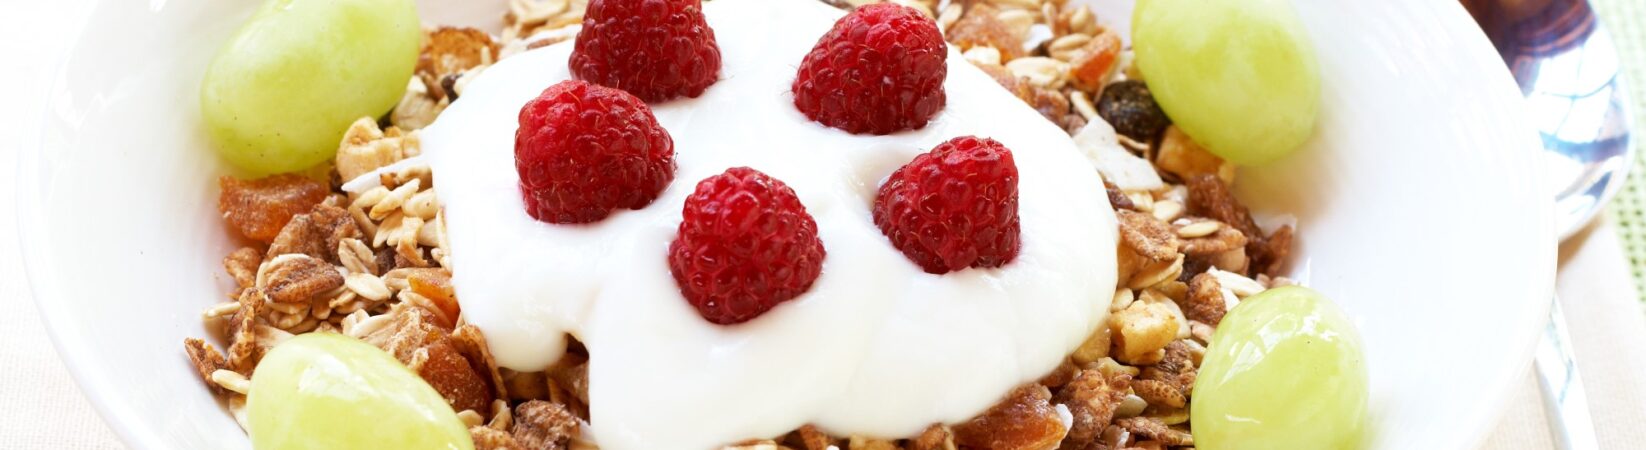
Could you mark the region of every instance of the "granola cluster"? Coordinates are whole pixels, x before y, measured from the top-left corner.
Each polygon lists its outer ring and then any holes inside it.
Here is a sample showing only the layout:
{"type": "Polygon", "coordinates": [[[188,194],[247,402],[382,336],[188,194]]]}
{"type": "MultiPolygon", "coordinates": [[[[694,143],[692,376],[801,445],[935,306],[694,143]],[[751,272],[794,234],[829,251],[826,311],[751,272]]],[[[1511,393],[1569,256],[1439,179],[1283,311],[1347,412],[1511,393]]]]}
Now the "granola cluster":
{"type": "MultiPolygon", "coordinates": [[[[1291,249],[1292,228],[1264,231],[1231,193],[1235,167],[1202,149],[1138,96],[1140,80],[1118,35],[1102,27],[1089,9],[1059,0],[891,0],[935,17],[946,39],[1005,88],[1071,134],[1104,174],[1119,223],[1118,287],[1111,300],[1109,319],[1049,375],[1007,393],[998,404],[971,420],[956,424],[934,424],[920,434],[896,439],[832,435],[809,424],[782,436],[726,446],[738,450],[1168,449],[1193,447],[1188,408],[1200,360],[1221,317],[1242,299],[1291,282],[1276,276],[1291,249]],[[1107,154],[1090,148],[1105,142],[1119,143],[1107,154]]],[[[291,174],[247,181],[224,177],[220,207],[226,221],[248,244],[223,258],[224,269],[234,283],[227,301],[207,308],[203,315],[223,351],[201,339],[185,339],[185,351],[210,390],[227,398],[231,413],[245,426],[244,405],[254,367],[265,352],[296,334],[321,331],[346,334],[382,348],[429,382],[459,413],[479,449],[595,449],[581,434],[589,416],[587,350],[574,340],[560,362],[539,373],[497,368],[480,330],[465,323],[452,286],[444,221],[428,166],[402,162],[420,154],[417,130],[432,122],[461,93],[466,82],[502,57],[574,37],[587,0],[510,0],[501,40],[479,30],[447,27],[427,30],[424,49],[404,99],[383,121],[363,117],[350,128],[340,144],[328,184],[291,174]],[[376,172],[376,186],[350,193],[341,182],[376,172]]],[[[876,0],[823,0],[846,9],[876,0]]]]}

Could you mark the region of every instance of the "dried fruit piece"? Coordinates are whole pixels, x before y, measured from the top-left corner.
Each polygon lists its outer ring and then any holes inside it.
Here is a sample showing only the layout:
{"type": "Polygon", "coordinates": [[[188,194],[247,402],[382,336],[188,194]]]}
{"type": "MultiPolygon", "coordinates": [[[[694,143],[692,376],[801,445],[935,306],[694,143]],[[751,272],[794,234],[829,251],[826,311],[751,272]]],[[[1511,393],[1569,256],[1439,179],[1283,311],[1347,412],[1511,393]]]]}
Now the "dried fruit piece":
{"type": "Polygon", "coordinates": [[[494,398],[493,390],[489,379],[477,371],[465,357],[446,339],[442,339],[424,348],[426,355],[419,365],[414,363],[417,374],[425,380],[457,411],[467,410],[486,411],[494,398]]]}
{"type": "Polygon", "coordinates": [[[252,180],[243,180],[227,176],[219,178],[220,192],[218,208],[227,223],[246,238],[263,242],[271,242],[292,217],[307,211],[320,202],[328,195],[329,189],[318,181],[294,174],[283,174],[252,180]]]}
{"type": "Polygon", "coordinates": [[[1070,62],[1069,75],[1076,87],[1087,90],[1096,90],[1101,84],[1117,68],[1122,45],[1120,36],[1115,32],[1105,29],[1087,41],[1078,53],[1070,62]]]}
{"type": "Polygon", "coordinates": [[[1165,129],[1164,134],[1156,151],[1155,164],[1161,171],[1175,175],[1181,180],[1204,174],[1216,175],[1225,183],[1233,183],[1235,166],[1205,150],[1175,126],[1170,126],[1165,129]]]}
{"type": "Polygon", "coordinates": [[[1046,387],[1036,384],[1031,384],[1016,388],[999,403],[975,418],[953,427],[955,445],[965,448],[984,448],[998,450],[1038,450],[1052,448],[1065,436],[1067,430],[1058,414],[1049,402],[1052,395],[1046,387]]]}
{"type": "Polygon", "coordinates": [[[965,14],[948,29],[948,40],[963,51],[976,47],[990,47],[1000,51],[1002,63],[1025,55],[1023,37],[1015,33],[1003,22],[999,19],[999,10],[988,3],[979,2],[973,4],[966,10],[965,14]]]}
{"type": "Polygon", "coordinates": [[[1113,126],[1117,132],[1138,141],[1148,143],[1153,142],[1165,132],[1171,121],[1155,101],[1145,82],[1134,80],[1126,80],[1107,85],[1100,95],[1096,106],[1098,115],[1113,126]]]}
{"type": "Polygon", "coordinates": [[[412,271],[407,277],[408,286],[412,291],[429,299],[437,306],[446,317],[459,317],[460,307],[456,299],[454,289],[450,281],[450,274],[442,269],[412,271]]]}
{"type": "Polygon", "coordinates": [[[933,20],[910,7],[889,3],[878,3],[857,8],[836,22],[803,59],[791,88],[796,108],[813,121],[851,133],[882,135],[904,130],[920,129],[946,105],[946,96],[943,84],[947,74],[947,47],[933,20]]]}

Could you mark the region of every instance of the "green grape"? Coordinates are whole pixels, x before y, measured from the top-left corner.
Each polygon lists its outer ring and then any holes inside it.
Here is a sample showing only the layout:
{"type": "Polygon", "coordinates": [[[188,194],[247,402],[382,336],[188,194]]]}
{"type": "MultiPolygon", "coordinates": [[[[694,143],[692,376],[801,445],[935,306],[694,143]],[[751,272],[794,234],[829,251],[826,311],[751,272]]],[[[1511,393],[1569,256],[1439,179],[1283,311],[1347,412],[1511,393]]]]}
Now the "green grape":
{"type": "Polygon", "coordinates": [[[254,448],[261,450],[314,449],[473,449],[466,427],[439,393],[390,355],[371,345],[336,333],[311,333],[295,336],[273,348],[256,366],[247,402],[249,429],[254,448]]]}
{"type": "Polygon", "coordinates": [[[201,85],[201,110],[203,122],[219,153],[236,166],[260,175],[304,170],[332,158],[347,127],[360,117],[378,117],[392,108],[404,93],[417,61],[421,43],[420,21],[412,0],[267,0],[247,23],[219,51],[207,69],[201,85]]]}
{"type": "Polygon", "coordinates": [[[1193,391],[1191,402],[1191,421],[1196,448],[1210,450],[1280,449],[1351,449],[1360,448],[1368,418],[1368,375],[1358,334],[1350,321],[1336,306],[1317,292],[1301,287],[1281,287],[1247,298],[1222,319],[1205,354],[1193,391]]]}
{"type": "Polygon", "coordinates": [[[1288,0],[1139,0],[1134,11],[1132,30],[1136,64],[1160,106],[1183,131],[1214,154],[1240,164],[1261,164],[1291,153],[1309,138],[1316,123],[1320,92],[1320,75],[1310,39],[1288,0]]]}

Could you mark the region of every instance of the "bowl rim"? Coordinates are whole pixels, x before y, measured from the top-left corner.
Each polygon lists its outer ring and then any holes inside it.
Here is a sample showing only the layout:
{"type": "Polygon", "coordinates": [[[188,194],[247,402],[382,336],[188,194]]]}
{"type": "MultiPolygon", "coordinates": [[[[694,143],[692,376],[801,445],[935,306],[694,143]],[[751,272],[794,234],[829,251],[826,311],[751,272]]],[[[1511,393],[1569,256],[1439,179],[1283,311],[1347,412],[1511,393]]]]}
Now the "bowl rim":
{"type": "Polygon", "coordinates": [[[20,270],[26,292],[35,307],[57,357],[63,363],[81,398],[93,408],[104,423],[124,444],[143,449],[166,448],[156,430],[139,426],[132,420],[134,413],[119,410],[114,402],[99,400],[110,397],[115,387],[108,383],[102,383],[90,374],[90,353],[77,351],[87,345],[77,336],[70,336],[62,322],[71,319],[57,304],[44,300],[51,295],[41,292],[55,288],[39,282],[42,270],[37,262],[44,259],[45,245],[33,239],[46,225],[42,216],[22,213],[42,210],[40,182],[43,163],[42,156],[47,142],[46,135],[51,128],[47,123],[54,115],[52,107],[60,96],[72,50],[80,46],[93,13],[103,3],[98,0],[89,0],[79,14],[65,20],[58,51],[48,53],[52,59],[46,65],[47,82],[42,86],[46,91],[32,109],[41,119],[39,129],[23,133],[24,139],[16,156],[16,177],[13,181],[16,195],[16,241],[21,259],[20,270]]]}
{"type": "MultiPolygon", "coordinates": [[[[87,0],[85,9],[64,22],[69,25],[59,32],[66,34],[47,66],[46,92],[32,109],[43,118],[39,129],[23,133],[24,139],[16,157],[17,176],[13,181],[17,198],[15,219],[17,227],[16,239],[21,259],[20,270],[27,295],[31,297],[58,357],[64,364],[82,396],[124,444],[141,449],[170,448],[159,429],[146,426],[126,402],[108,400],[118,397],[116,384],[91,372],[93,352],[83,351],[91,345],[82,334],[68,333],[66,323],[74,317],[64,306],[47,300],[58,288],[40,282],[44,275],[41,261],[50,259],[45,243],[36,240],[48,226],[43,216],[24,213],[43,210],[42,170],[49,165],[44,156],[53,117],[58,117],[52,107],[67,91],[65,83],[70,57],[83,43],[87,28],[95,14],[106,2],[99,0],[87,0]]],[[[1500,417],[1483,414],[1462,426],[1469,432],[1457,434],[1461,442],[1473,446],[1483,443],[1500,417]]],[[[1482,383],[1492,385],[1495,392],[1509,392],[1524,374],[1516,373],[1491,374],[1482,383]]],[[[1551,301],[1540,301],[1524,306],[1540,328],[1547,319],[1551,301]]],[[[1520,344],[1523,361],[1530,364],[1539,333],[1527,333],[1532,338],[1520,344]]],[[[1490,410],[1499,411],[1511,400],[1506,394],[1490,397],[1490,410]]],[[[1467,16],[1460,4],[1453,3],[1454,13],[1467,16]]],[[[1551,246],[1559,245],[1557,236],[1550,234],[1551,246]]],[[[1552,272],[1548,277],[1552,289],[1554,277],[1552,272]]],[[[221,406],[225,402],[219,398],[215,401],[221,406]]],[[[1503,74],[1508,77],[1509,73],[1505,67],[1503,74]]]]}

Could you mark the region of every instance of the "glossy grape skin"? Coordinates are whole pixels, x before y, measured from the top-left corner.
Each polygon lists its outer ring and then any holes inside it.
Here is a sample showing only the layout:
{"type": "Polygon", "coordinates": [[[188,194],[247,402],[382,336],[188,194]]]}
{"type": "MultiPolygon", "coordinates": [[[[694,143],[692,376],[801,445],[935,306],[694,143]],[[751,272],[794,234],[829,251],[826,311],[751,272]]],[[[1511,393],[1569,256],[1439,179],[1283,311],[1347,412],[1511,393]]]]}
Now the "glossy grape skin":
{"type": "Polygon", "coordinates": [[[1222,319],[1206,352],[1194,386],[1191,401],[1191,421],[1196,448],[1208,450],[1279,449],[1352,449],[1362,447],[1368,418],[1368,374],[1358,333],[1347,317],[1327,299],[1313,290],[1295,286],[1272,289],[1245,299],[1222,319]]]}
{"type": "Polygon", "coordinates": [[[1320,76],[1312,42],[1288,0],[1138,0],[1133,17],[1133,42],[1136,64],[1161,107],[1182,130],[1214,154],[1238,164],[1262,164],[1292,153],[1313,134],[1320,102],[1320,76]]]}
{"type": "Polygon", "coordinates": [[[261,450],[336,449],[367,448],[469,450],[474,448],[467,429],[441,395],[405,366],[377,347],[337,333],[300,334],[276,346],[257,364],[247,401],[247,416],[254,449],[261,450]]]}
{"type": "Polygon", "coordinates": [[[408,85],[418,57],[422,38],[420,21],[412,0],[266,0],[251,19],[221,48],[208,67],[202,81],[200,95],[202,121],[218,153],[234,165],[256,175],[301,171],[332,158],[346,129],[357,118],[382,116],[398,102],[408,85]]]}

